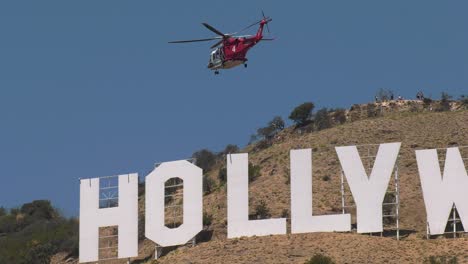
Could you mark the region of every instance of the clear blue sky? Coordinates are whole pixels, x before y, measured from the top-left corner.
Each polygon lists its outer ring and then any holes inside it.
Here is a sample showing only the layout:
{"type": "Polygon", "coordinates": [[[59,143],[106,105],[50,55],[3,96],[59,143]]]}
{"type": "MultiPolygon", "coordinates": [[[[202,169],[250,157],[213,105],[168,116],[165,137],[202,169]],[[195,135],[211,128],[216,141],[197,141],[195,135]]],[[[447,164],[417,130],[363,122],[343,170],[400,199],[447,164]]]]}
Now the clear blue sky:
{"type": "Polygon", "coordinates": [[[443,90],[456,96],[468,92],[468,2],[462,1],[191,1],[1,1],[0,9],[0,206],[12,207],[36,199],[49,199],[69,215],[78,215],[79,178],[138,172],[142,178],[151,168],[153,163],[190,157],[193,152],[202,148],[220,150],[228,143],[244,145],[255,130],[277,114],[286,118],[293,107],[305,101],[314,101],[318,107],[348,107],[352,104],[370,101],[379,87],[388,88],[407,97],[413,97],[419,89],[437,98],[443,90]],[[213,36],[199,23],[206,22],[225,32],[236,31],[260,18],[261,9],[274,20],[269,26],[277,40],[260,44],[249,52],[249,69],[239,67],[216,76],[206,68],[210,43],[171,45],[166,41],[213,36]]]}

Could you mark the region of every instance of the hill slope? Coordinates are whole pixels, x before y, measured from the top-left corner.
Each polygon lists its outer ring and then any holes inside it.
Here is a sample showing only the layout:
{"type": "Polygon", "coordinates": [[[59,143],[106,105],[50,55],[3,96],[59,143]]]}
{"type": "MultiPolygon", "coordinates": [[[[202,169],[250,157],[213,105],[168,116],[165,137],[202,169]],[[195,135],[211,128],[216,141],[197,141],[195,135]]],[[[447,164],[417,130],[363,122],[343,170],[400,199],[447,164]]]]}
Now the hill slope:
{"type": "MultiPolygon", "coordinates": [[[[290,209],[289,172],[289,153],[290,149],[313,148],[313,172],[314,214],[341,213],[340,176],[340,167],[334,148],[336,146],[374,144],[393,142],[402,142],[399,163],[401,205],[400,227],[403,231],[403,239],[398,242],[392,237],[380,237],[347,233],[323,233],[245,238],[226,240],[226,187],[220,184],[217,179],[218,169],[223,166],[222,162],[206,174],[219,185],[214,191],[204,197],[204,210],[214,218],[207,230],[214,232],[210,241],[201,243],[192,248],[180,247],[160,259],[157,263],[302,263],[316,253],[321,252],[331,257],[339,263],[417,263],[432,255],[457,255],[460,263],[468,262],[468,238],[425,240],[425,211],[415,157],[415,149],[442,148],[453,145],[468,146],[468,110],[459,110],[450,112],[390,111],[379,118],[353,118],[355,121],[316,132],[301,132],[289,127],[277,135],[270,146],[262,149],[255,145],[248,146],[243,152],[249,152],[249,161],[261,167],[260,176],[249,185],[250,214],[255,214],[255,206],[264,200],[272,218],[287,216],[290,209]]],[[[140,253],[139,259],[149,259],[154,252],[154,244],[144,239],[139,247],[140,253]]],[[[348,112],[348,116],[358,116],[355,109],[348,112]]],[[[140,200],[142,212],[144,201],[144,195],[140,200]]],[[[467,158],[468,153],[463,153],[467,158]]]]}

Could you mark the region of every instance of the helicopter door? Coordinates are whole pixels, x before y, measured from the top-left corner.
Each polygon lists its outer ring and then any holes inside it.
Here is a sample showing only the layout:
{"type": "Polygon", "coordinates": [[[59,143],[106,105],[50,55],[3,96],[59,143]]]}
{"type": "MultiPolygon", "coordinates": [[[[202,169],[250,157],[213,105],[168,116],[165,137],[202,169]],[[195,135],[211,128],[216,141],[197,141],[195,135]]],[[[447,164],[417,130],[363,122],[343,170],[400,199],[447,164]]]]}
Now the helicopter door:
{"type": "Polygon", "coordinates": [[[211,53],[211,63],[215,65],[218,65],[222,63],[223,61],[223,57],[222,50],[219,48],[215,50],[211,53]]]}

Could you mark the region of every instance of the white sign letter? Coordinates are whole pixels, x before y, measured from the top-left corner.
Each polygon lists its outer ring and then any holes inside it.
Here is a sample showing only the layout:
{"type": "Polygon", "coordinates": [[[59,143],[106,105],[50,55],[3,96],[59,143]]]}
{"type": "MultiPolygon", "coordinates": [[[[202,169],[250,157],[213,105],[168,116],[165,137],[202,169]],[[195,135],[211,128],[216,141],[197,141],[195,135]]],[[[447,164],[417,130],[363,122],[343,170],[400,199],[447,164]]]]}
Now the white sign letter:
{"type": "Polygon", "coordinates": [[[203,229],[202,216],[203,205],[202,180],[202,169],[185,160],[166,162],[161,164],[146,177],[146,203],[145,234],[147,238],[164,247],[184,244],[197,235],[203,229]],[[179,227],[172,229],[165,226],[165,213],[164,209],[165,199],[165,182],[172,178],[179,178],[183,180],[183,223],[179,227]]]}
{"type": "Polygon", "coordinates": [[[417,150],[416,153],[418,167],[426,210],[429,229],[431,235],[443,234],[445,229],[452,206],[455,205],[459,214],[464,228],[468,230],[468,178],[466,169],[462,158],[459,149],[455,147],[447,149],[445,164],[442,178],[437,152],[435,149],[423,150],[417,150]]]}
{"type": "Polygon", "coordinates": [[[245,236],[261,236],[277,234],[286,234],[286,219],[284,218],[275,219],[253,220],[248,220],[248,154],[231,154],[227,156],[227,172],[228,216],[228,238],[235,238],[245,236]]]}
{"type": "Polygon", "coordinates": [[[87,179],[80,180],[80,199],[79,262],[85,262],[98,261],[99,255],[99,227],[113,226],[118,225],[118,258],[126,258],[138,256],[138,174],[129,174],[118,176],[118,207],[107,208],[99,209],[100,189],[99,178],[87,179]]]}
{"type": "Polygon", "coordinates": [[[370,177],[367,174],[361,160],[356,146],[336,147],[337,154],[354,198],[357,210],[357,232],[362,233],[383,232],[382,213],[382,206],[384,198],[398,155],[401,143],[388,143],[380,145],[370,177]]]}
{"type": "Polygon", "coordinates": [[[291,232],[294,233],[320,232],[349,231],[351,230],[351,218],[350,214],[325,215],[319,216],[313,216],[312,203],[313,198],[312,189],[312,149],[303,149],[301,150],[290,150],[291,182],[291,232]]]}

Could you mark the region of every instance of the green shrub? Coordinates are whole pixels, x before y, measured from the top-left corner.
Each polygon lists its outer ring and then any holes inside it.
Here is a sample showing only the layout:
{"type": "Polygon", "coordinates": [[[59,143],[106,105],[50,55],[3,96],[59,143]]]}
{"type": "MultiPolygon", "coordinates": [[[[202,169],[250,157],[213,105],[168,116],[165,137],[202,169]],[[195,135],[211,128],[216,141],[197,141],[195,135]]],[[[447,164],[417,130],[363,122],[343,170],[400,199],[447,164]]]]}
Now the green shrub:
{"type": "Polygon", "coordinates": [[[218,180],[219,180],[221,185],[224,185],[227,181],[227,171],[226,167],[223,167],[219,169],[218,174],[218,180]]]}
{"type": "Polygon", "coordinates": [[[462,107],[465,107],[463,108],[468,109],[468,96],[466,95],[461,95],[459,99],[461,103],[462,107]]]}
{"type": "Polygon", "coordinates": [[[428,98],[424,98],[423,101],[423,107],[427,109],[428,108],[429,108],[433,101],[432,99],[428,98]]]}
{"type": "Polygon", "coordinates": [[[335,109],[335,111],[333,113],[333,118],[335,122],[335,123],[340,124],[344,124],[346,121],[346,111],[343,109],[335,109]]]}
{"type": "Polygon", "coordinates": [[[0,207],[0,217],[5,216],[7,214],[7,210],[3,207],[0,207]]]}
{"type": "Polygon", "coordinates": [[[209,214],[206,212],[204,212],[203,215],[203,226],[210,226],[212,223],[213,218],[211,214],[209,214]]]}
{"type": "Polygon", "coordinates": [[[232,144],[228,144],[223,151],[222,154],[226,155],[231,153],[235,153],[239,152],[239,147],[236,145],[232,144]]]}
{"type": "Polygon", "coordinates": [[[330,181],[331,180],[330,176],[326,175],[322,177],[322,180],[325,181],[330,181]]]}
{"type": "Polygon", "coordinates": [[[214,190],[215,184],[213,180],[214,179],[212,179],[206,175],[204,175],[203,178],[203,193],[206,194],[204,195],[209,194],[214,190]]]}
{"type": "Polygon", "coordinates": [[[457,264],[458,262],[458,260],[456,256],[430,256],[424,260],[424,264],[457,264]]]}
{"type": "Polygon", "coordinates": [[[285,127],[285,123],[283,119],[279,116],[275,116],[269,123],[268,125],[272,127],[276,130],[279,131],[283,130],[285,127]]]}
{"type": "Polygon", "coordinates": [[[273,138],[277,133],[284,129],[285,125],[285,123],[281,117],[280,116],[276,116],[269,122],[268,122],[267,126],[259,128],[257,131],[257,135],[264,139],[269,140],[273,138]]]}
{"type": "Polygon", "coordinates": [[[54,209],[50,202],[45,200],[37,200],[23,205],[21,209],[13,210],[0,217],[0,233],[6,233],[6,236],[0,237],[0,263],[49,263],[52,255],[58,252],[68,252],[73,256],[78,255],[78,221],[75,219],[67,219],[61,216],[58,210],[54,209]],[[22,220],[16,222],[17,218],[22,220]]]}
{"type": "Polygon", "coordinates": [[[273,143],[269,140],[264,139],[259,141],[258,141],[256,145],[255,146],[254,150],[257,151],[259,151],[267,148],[271,146],[272,144],[273,143]]]}
{"type": "Polygon", "coordinates": [[[367,104],[367,117],[371,118],[372,117],[378,117],[380,114],[379,110],[375,104],[371,103],[367,104]]]}
{"type": "Polygon", "coordinates": [[[332,121],[331,117],[327,108],[323,108],[319,110],[315,113],[314,123],[317,130],[321,130],[329,128],[332,126],[332,121]]]}
{"type": "Polygon", "coordinates": [[[293,120],[296,125],[298,126],[302,126],[306,124],[310,121],[310,119],[312,116],[312,112],[315,106],[312,102],[307,102],[300,105],[293,109],[289,116],[289,119],[293,120]]]}
{"type": "Polygon", "coordinates": [[[264,200],[260,200],[255,207],[255,215],[257,219],[263,219],[270,218],[271,216],[269,208],[268,208],[266,203],[264,200]]]}
{"type": "Polygon", "coordinates": [[[334,264],[335,262],[329,257],[319,253],[317,254],[315,254],[312,258],[305,262],[305,264],[334,264]]]}
{"type": "Polygon", "coordinates": [[[436,110],[440,112],[446,111],[450,111],[451,108],[450,103],[450,99],[453,97],[448,94],[449,93],[442,92],[441,96],[441,100],[440,100],[438,108],[436,110]]]}

